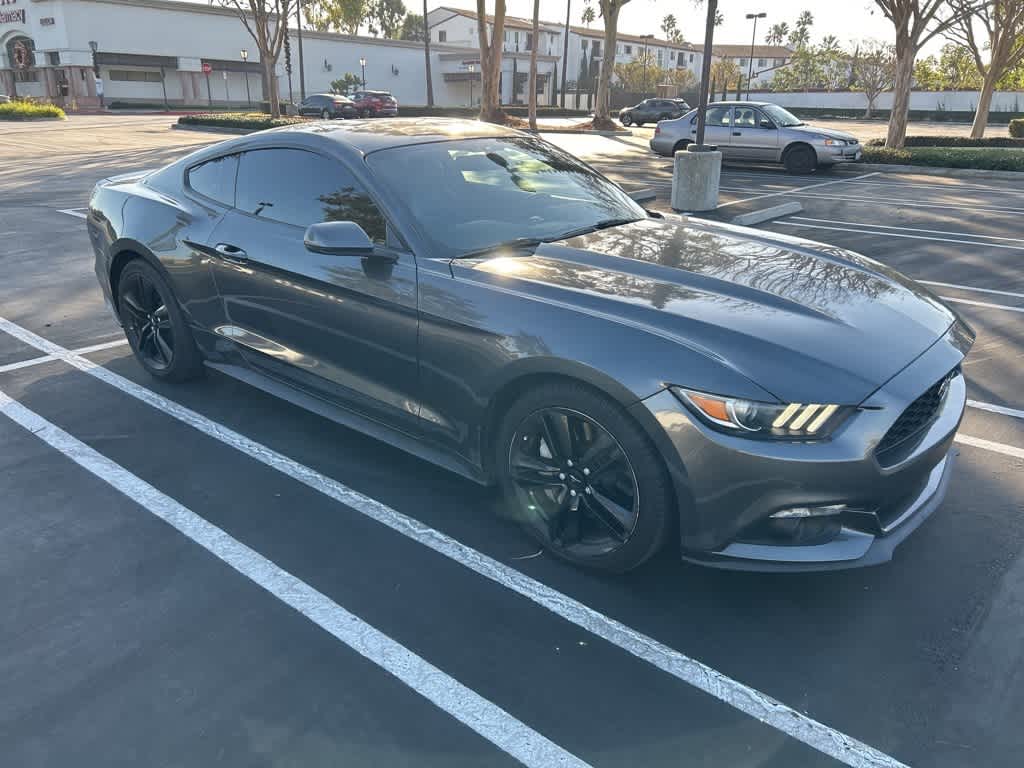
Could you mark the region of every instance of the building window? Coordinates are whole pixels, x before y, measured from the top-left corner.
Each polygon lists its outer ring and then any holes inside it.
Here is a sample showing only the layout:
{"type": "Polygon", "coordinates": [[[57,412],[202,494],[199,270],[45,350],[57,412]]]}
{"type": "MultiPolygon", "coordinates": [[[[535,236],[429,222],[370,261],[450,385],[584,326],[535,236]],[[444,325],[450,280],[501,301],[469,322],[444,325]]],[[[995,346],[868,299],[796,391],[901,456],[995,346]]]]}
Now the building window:
{"type": "Polygon", "coordinates": [[[137,82],[160,83],[161,79],[160,72],[156,71],[128,70],[124,70],[110,69],[108,75],[111,81],[137,82]]]}
{"type": "Polygon", "coordinates": [[[767,60],[763,58],[759,58],[757,66],[760,68],[765,67],[767,63],[767,60]]]}
{"type": "Polygon", "coordinates": [[[775,59],[774,60],[774,66],[779,67],[779,66],[783,66],[786,64],[786,60],[783,58],[777,58],[775,59]]]}
{"type": "Polygon", "coordinates": [[[446,42],[447,38],[446,30],[438,30],[438,42],[446,42]]]}
{"type": "Polygon", "coordinates": [[[47,52],[47,63],[52,66],[60,66],[60,57],[59,52],[47,52]]]}
{"type": "Polygon", "coordinates": [[[671,63],[675,61],[675,58],[676,54],[674,51],[670,51],[669,54],[669,62],[671,63]]]}
{"type": "Polygon", "coordinates": [[[592,51],[594,56],[596,57],[601,55],[601,44],[599,40],[594,40],[592,44],[592,51]]]}
{"type": "Polygon", "coordinates": [[[617,45],[616,48],[616,54],[620,56],[623,52],[623,46],[621,45],[617,45]]]}
{"type": "Polygon", "coordinates": [[[745,58],[741,58],[739,62],[739,66],[742,67],[746,67],[749,61],[745,58]]]}
{"type": "Polygon", "coordinates": [[[691,53],[689,55],[689,61],[690,63],[694,62],[694,55],[695,54],[691,53]]]}
{"type": "Polygon", "coordinates": [[[626,45],[625,48],[625,52],[628,56],[632,54],[632,46],[630,45],[626,45]]]}
{"type": "Polygon", "coordinates": [[[21,82],[25,83],[32,82],[39,82],[39,70],[33,69],[31,70],[14,70],[14,76],[15,82],[21,82]]]}
{"type": "Polygon", "coordinates": [[[581,46],[582,50],[586,51],[588,46],[588,42],[586,39],[582,39],[581,42],[581,46]]]}

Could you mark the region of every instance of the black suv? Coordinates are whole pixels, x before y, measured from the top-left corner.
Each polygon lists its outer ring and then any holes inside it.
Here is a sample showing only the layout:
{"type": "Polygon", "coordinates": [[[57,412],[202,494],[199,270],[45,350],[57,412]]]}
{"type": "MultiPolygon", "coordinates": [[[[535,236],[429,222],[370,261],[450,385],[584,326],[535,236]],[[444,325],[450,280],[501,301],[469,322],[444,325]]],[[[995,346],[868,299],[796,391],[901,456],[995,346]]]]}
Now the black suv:
{"type": "Polygon", "coordinates": [[[299,105],[298,110],[299,115],[320,117],[324,119],[341,118],[353,118],[358,117],[358,110],[350,98],[336,94],[316,94],[308,97],[299,105]]]}
{"type": "Polygon", "coordinates": [[[619,119],[624,126],[634,125],[641,126],[647,122],[654,122],[681,117],[689,108],[685,101],[679,99],[657,98],[645,99],[645,100],[634,106],[622,109],[619,114],[619,119]]]}

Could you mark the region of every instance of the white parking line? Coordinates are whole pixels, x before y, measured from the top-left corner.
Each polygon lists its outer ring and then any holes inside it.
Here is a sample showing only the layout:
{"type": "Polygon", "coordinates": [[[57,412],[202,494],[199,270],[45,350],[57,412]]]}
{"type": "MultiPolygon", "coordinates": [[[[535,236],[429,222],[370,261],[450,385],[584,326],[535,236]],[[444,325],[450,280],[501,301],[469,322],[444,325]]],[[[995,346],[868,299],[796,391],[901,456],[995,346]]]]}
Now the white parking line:
{"type": "Polygon", "coordinates": [[[993,289],[946,283],[937,281],[920,280],[915,281],[924,284],[956,289],[966,291],[986,293],[990,294],[1007,296],[1024,299],[1024,293],[993,289]]]}
{"type": "Polygon", "coordinates": [[[934,241],[953,244],[975,245],[990,248],[997,248],[1024,251],[1024,245],[1011,245],[999,243],[984,242],[946,237],[928,236],[850,227],[843,227],[820,224],[808,224],[800,223],[790,220],[778,222],[786,226],[872,235],[880,237],[934,241]]]}
{"type": "Polygon", "coordinates": [[[1013,458],[1024,459],[1024,449],[971,436],[961,434],[957,434],[955,438],[956,442],[1009,456],[1013,458]]]}
{"type": "Polygon", "coordinates": [[[987,411],[1007,416],[1024,419],[1024,410],[1021,410],[973,400],[967,400],[967,405],[973,408],[987,411]]]}
{"type": "Polygon", "coordinates": [[[87,214],[83,212],[87,209],[83,208],[77,208],[75,209],[58,209],[57,212],[82,219],[87,219],[87,214]]]}
{"type": "Polygon", "coordinates": [[[328,597],[125,469],[0,391],[0,412],[92,474],[105,482],[224,562],[368,660],[390,673],[426,699],[525,765],[538,768],[561,766],[568,768],[586,768],[587,764],[380,631],[349,612],[328,597]]]}
{"type": "Polygon", "coordinates": [[[288,476],[526,598],[579,627],[688,684],[831,757],[856,768],[906,768],[904,764],[870,746],[817,721],[767,695],[669,647],[492,558],[432,528],[346,486],[192,410],[147,389],[0,317],[0,329],[20,340],[60,359],[72,366],[173,417],[215,439],[288,476]]]}
{"type": "Polygon", "coordinates": [[[1024,244],[1024,237],[1008,237],[981,235],[970,233],[908,227],[901,225],[888,225],[815,218],[802,216],[793,216],[790,220],[830,224],[838,224],[875,229],[893,229],[901,231],[919,232],[944,235],[948,237],[962,237],[978,239],[1011,241],[1024,244]]]}
{"type": "Polygon", "coordinates": [[[853,182],[865,178],[878,175],[878,171],[847,179],[839,179],[826,182],[798,187],[791,189],[773,192],[763,194],[728,202],[718,206],[720,208],[740,203],[753,201],[775,196],[790,194],[800,194],[807,190],[816,189],[832,185],[853,182]]]}
{"type": "Polygon", "coordinates": [[[939,296],[945,301],[963,304],[1007,311],[1024,313],[1024,307],[1018,307],[978,301],[947,296],[939,296]]]}
{"type": "MultiPolygon", "coordinates": [[[[923,203],[900,198],[863,197],[859,196],[827,194],[814,194],[814,199],[833,200],[877,206],[881,204],[888,204],[899,207],[911,207],[974,212],[979,212],[1000,215],[1008,215],[1019,216],[1024,213],[1024,209],[996,206],[971,206],[959,204],[943,203],[923,203]]],[[[801,193],[801,189],[809,189],[813,187],[804,187],[787,193],[796,196],[809,196],[801,193]]],[[[871,190],[865,190],[869,195],[871,190]]]]}
{"type": "MultiPolygon", "coordinates": [[[[30,367],[60,359],[52,355],[48,354],[41,356],[0,366],[0,373],[4,373],[30,367]]],[[[108,349],[129,344],[127,339],[118,339],[111,341],[71,350],[71,354],[85,354],[108,349]]]]}

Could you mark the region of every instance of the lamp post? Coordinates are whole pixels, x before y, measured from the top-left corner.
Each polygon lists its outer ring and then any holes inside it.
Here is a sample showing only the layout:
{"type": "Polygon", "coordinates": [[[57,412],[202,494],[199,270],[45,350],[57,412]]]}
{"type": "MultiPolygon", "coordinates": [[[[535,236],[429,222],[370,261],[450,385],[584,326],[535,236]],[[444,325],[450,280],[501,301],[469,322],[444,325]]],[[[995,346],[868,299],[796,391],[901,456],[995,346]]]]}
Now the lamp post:
{"type": "Polygon", "coordinates": [[[640,36],[644,41],[643,68],[642,100],[646,98],[647,84],[648,48],[648,41],[654,37],[652,33],[640,36]]]}
{"type": "Polygon", "coordinates": [[[250,108],[252,107],[250,88],[248,78],[247,62],[248,54],[247,49],[241,49],[240,56],[243,62],[243,73],[245,80],[247,97],[247,101],[250,108]]]}
{"type": "Polygon", "coordinates": [[[103,84],[97,59],[98,45],[98,41],[89,41],[89,45],[91,52],[92,64],[96,93],[99,99],[100,108],[104,108],[104,103],[103,84]]]}
{"type": "Polygon", "coordinates": [[[471,63],[466,66],[468,66],[468,70],[471,76],[469,80],[470,94],[470,107],[474,106],[473,105],[473,87],[475,72],[475,65],[471,63]]]}
{"type": "Polygon", "coordinates": [[[360,57],[359,61],[362,71],[362,89],[365,90],[366,88],[365,67],[366,65],[366,57],[360,57]]]}
{"type": "Polygon", "coordinates": [[[755,48],[757,20],[762,18],[766,18],[767,14],[763,11],[758,13],[750,13],[746,14],[746,19],[753,20],[753,26],[752,39],[750,51],[750,56],[748,64],[747,98],[750,99],[750,89],[753,72],[754,46],[755,48]]]}

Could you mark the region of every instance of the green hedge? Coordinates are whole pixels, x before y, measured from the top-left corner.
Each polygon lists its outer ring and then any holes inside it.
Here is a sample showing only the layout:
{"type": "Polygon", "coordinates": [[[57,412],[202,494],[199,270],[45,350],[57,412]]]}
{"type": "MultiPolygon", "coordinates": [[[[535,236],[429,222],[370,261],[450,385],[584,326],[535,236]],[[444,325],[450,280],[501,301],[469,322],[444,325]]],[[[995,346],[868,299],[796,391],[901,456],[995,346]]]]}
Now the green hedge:
{"type": "Polygon", "coordinates": [[[18,100],[0,104],[0,120],[24,120],[45,118],[56,119],[66,119],[66,113],[60,108],[53,105],[18,100]]]}
{"type": "Polygon", "coordinates": [[[1009,122],[1009,130],[1010,136],[1020,139],[1024,139],[1024,119],[1015,119],[1009,122]]]}
{"type": "Polygon", "coordinates": [[[182,116],[178,118],[178,124],[205,127],[221,127],[251,130],[260,130],[290,125],[305,122],[306,118],[296,117],[288,117],[272,118],[268,115],[260,113],[207,113],[182,116]]]}
{"type": "MultiPolygon", "coordinates": [[[[864,119],[864,109],[815,108],[803,107],[785,107],[789,111],[799,117],[808,119],[820,118],[864,119]]],[[[953,122],[972,123],[975,116],[974,111],[926,110],[911,110],[908,117],[912,121],[953,122]]],[[[1013,119],[1019,116],[1019,112],[992,111],[989,115],[989,123],[1001,125],[1009,123],[1013,119]]],[[[882,121],[888,120],[890,111],[876,109],[871,119],[882,121]]],[[[771,97],[767,97],[766,101],[771,101],[771,97]]]]}
{"type": "MultiPolygon", "coordinates": [[[[998,137],[974,138],[958,136],[907,136],[905,140],[905,147],[996,147],[1024,149],[1024,138],[998,137]]],[[[880,147],[885,146],[885,140],[878,138],[867,141],[865,146],[880,147]]]]}
{"type": "Polygon", "coordinates": [[[865,146],[862,159],[866,163],[877,163],[987,170],[1014,171],[1024,172],[1024,151],[1014,149],[991,147],[912,147],[901,149],[887,149],[883,147],[865,146]]]}

